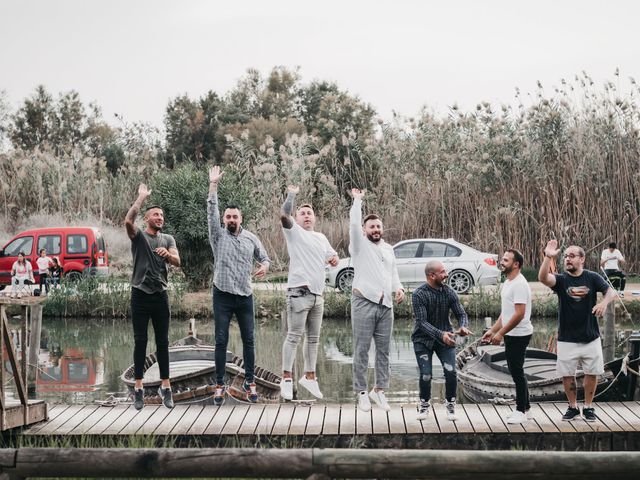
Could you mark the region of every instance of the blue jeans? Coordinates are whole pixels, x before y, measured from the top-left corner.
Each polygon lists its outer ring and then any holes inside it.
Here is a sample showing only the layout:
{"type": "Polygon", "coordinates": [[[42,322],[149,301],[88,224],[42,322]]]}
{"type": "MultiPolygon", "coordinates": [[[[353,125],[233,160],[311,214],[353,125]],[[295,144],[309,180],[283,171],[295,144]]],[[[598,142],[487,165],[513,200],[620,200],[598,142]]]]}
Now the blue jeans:
{"type": "Polygon", "coordinates": [[[419,382],[420,398],[423,402],[430,400],[431,396],[432,364],[432,356],[434,351],[442,363],[445,379],[445,393],[447,401],[451,401],[456,396],[457,386],[455,347],[450,347],[443,345],[438,342],[434,342],[433,348],[429,348],[425,345],[421,343],[414,343],[414,349],[420,373],[419,382]]]}
{"type": "Polygon", "coordinates": [[[226,363],[226,356],[231,318],[235,314],[240,330],[243,347],[243,355],[245,375],[245,379],[249,384],[254,381],[255,360],[254,339],[254,317],[253,296],[242,296],[221,291],[213,286],[213,301],[215,348],[216,382],[223,385],[226,363]]]}

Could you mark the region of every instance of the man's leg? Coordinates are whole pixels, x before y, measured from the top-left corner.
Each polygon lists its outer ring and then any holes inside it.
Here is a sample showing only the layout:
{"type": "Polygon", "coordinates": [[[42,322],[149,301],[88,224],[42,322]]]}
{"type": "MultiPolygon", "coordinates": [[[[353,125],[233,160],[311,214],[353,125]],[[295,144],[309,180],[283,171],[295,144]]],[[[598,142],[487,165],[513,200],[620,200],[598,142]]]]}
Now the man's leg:
{"type": "Polygon", "coordinates": [[[433,350],[428,348],[421,343],[414,343],[414,350],[419,370],[419,393],[421,402],[428,403],[431,398],[432,364],[432,358],[433,350]]]}
{"type": "Polygon", "coordinates": [[[378,304],[374,333],[373,336],[375,344],[376,350],[375,369],[374,373],[375,385],[376,390],[386,390],[389,386],[389,375],[390,369],[389,360],[390,344],[393,325],[393,309],[378,304]]]}
{"type": "Polygon", "coordinates": [[[253,295],[247,297],[237,296],[237,302],[235,312],[239,327],[243,344],[243,355],[245,374],[245,381],[248,383],[254,383],[255,357],[254,334],[254,312],[253,295]]]}
{"type": "Polygon", "coordinates": [[[563,386],[568,400],[569,406],[573,408],[577,408],[577,386],[576,382],[575,377],[571,376],[564,376],[563,379],[563,386]]]}
{"type": "Polygon", "coordinates": [[[526,349],[530,341],[531,335],[523,336],[513,336],[507,335],[504,337],[505,347],[505,353],[508,367],[516,387],[516,409],[521,412],[525,413],[528,409],[529,405],[528,384],[523,368],[526,355],[526,349]]]}
{"type": "Polygon", "coordinates": [[[170,388],[169,355],[169,335],[170,309],[168,295],[166,291],[153,295],[153,308],[151,312],[151,318],[154,331],[157,350],[157,358],[160,376],[163,388],[170,388]]]}
{"type": "Polygon", "coordinates": [[[323,296],[310,294],[314,301],[312,306],[307,315],[306,328],[306,334],[304,348],[304,367],[307,379],[315,379],[316,368],[319,343],[320,332],[322,324],[324,305],[324,300],[323,296]]]}
{"type": "Polygon", "coordinates": [[[445,395],[447,402],[454,402],[457,395],[457,375],[456,371],[455,348],[441,345],[436,343],[434,347],[434,351],[440,360],[442,365],[445,378],[445,395]]]}
{"type": "Polygon", "coordinates": [[[131,315],[134,334],[134,350],[133,354],[134,364],[135,389],[140,389],[144,386],[142,382],[143,377],[147,343],[148,339],[147,332],[150,313],[149,303],[147,298],[147,294],[133,287],[131,293],[131,315]]]}
{"type": "Polygon", "coordinates": [[[220,385],[224,384],[224,378],[226,367],[226,353],[228,344],[229,326],[231,317],[233,313],[233,295],[220,291],[214,285],[213,290],[213,302],[214,324],[215,348],[216,383],[220,385]]]}
{"type": "Polygon", "coordinates": [[[303,335],[307,321],[307,317],[313,301],[313,295],[309,294],[302,296],[292,296],[288,293],[286,298],[287,304],[287,335],[283,344],[282,357],[283,378],[291,378],[291,374],[296,355],[297,347],[303,335]]]}
{"type": "Polygon", "coordinates": [[[352,295],[351,310],[351,315],[353,342],[353,388],[356,393],[368,390],[367,389],[368,354],[375,326],[375,310],[377,305],[359,296],[352,295]]]}

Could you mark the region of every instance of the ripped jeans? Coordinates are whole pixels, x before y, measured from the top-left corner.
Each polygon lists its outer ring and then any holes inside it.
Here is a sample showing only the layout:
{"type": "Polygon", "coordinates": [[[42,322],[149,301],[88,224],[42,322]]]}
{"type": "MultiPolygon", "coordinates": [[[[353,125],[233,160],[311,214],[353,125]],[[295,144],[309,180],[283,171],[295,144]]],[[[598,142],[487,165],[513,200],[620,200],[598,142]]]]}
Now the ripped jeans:
{"type": "Polygon", "coordinates": [[[425,401],[430,400],[431,396],[432,364],[432,358],[434,351],[442,363],[445,379],[445,393],[447,401],[451,401],[456,396],[457,384],[455,347],[450,347],[443,345],[438,342],[434,342],[433,348],[429,348],[422,343],[414,343],[414,350],[418,364],[420,374],[419,381],[420,400],[425,401]]]}

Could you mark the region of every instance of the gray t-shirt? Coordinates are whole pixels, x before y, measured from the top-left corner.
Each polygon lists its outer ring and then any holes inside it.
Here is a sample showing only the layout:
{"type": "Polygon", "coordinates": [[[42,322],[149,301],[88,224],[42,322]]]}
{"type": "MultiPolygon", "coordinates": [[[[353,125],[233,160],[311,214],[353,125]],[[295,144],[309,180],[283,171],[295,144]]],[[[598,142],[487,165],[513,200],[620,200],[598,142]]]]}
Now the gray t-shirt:
{"type": "Polygon", "coordinates": [[[133,288],[136,288],[148,294],[161,292],[167,289],[168,281],[168,264],[164,258],[153,251],[157,248],[162,247],[167,249],[176,248],[176,244],[175,240],[171,235],[160,233],[153,235],[139,229],[135,236],[131,241],[131,248],[133,259],[133,272],[131,284],[133,288]]]}

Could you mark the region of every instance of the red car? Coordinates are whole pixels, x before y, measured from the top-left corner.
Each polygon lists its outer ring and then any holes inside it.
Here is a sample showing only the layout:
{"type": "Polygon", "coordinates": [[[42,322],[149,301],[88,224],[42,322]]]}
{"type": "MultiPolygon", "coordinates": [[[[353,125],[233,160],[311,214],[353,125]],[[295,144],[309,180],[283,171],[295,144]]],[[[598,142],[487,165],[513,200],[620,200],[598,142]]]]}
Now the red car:
{"type": "Polygon", "coordinates": [[[25,231],[13,237],[0,251],[0,288],[11,283],[11,268],[20,252],[24,253],[26,260],[31,262],[36,282],[40,281],[36,262],[39,252],[43,247],[49,257],[58,257],[60,263],[64,270],[64,276],[71,279],[76,279],[82,276],[107,276],[109,272],[109,262],[106,242],[99,229],[91,227],[60,227],[56,228],[43,228],[25,231]]]}

